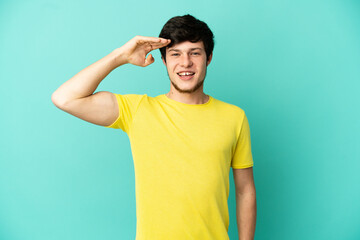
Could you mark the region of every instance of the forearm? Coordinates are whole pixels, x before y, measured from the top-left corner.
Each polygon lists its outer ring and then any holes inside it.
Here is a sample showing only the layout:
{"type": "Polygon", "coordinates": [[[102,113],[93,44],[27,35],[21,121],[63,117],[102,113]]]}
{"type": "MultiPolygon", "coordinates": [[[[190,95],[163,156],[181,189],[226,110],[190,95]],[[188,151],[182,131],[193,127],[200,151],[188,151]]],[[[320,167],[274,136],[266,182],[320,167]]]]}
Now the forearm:
{"type": "Polygon", "coordinates": [[[236,212],[237,224],[239,236],[239,240],[254,240],[256,221],[256,194],[254,189],[253,191],[242,194],[236,194],[236,212]]]}
{"type": "Polygon", "coordinates": [[[100,83],[111,71],[120,66],[126,63],[122,57],[121,49],[118,48],[111,52],[111,53],[85,68],[75,75],[70,79],[61,85],[52,95],[53,100],[60,104],[64,104],[67,102],[72,100],[89,96],[94,93],[94,92],[100,83]]]}

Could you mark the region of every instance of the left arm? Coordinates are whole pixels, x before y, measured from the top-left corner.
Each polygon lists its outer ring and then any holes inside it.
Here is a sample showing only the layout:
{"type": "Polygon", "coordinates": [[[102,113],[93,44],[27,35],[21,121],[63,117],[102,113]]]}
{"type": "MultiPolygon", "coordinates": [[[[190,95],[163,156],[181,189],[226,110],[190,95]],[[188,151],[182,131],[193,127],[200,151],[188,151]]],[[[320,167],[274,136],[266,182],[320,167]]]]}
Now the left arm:
{"type": "Polygon", "coordinates": [[[239,240],[254,240],[256,221],[256,193],[254,181],[253,176],[253,167],[248,168],[240,169],[233,169],[233,173],[236,192],[236,212],[238,232],[239,236],[239,240]]]}

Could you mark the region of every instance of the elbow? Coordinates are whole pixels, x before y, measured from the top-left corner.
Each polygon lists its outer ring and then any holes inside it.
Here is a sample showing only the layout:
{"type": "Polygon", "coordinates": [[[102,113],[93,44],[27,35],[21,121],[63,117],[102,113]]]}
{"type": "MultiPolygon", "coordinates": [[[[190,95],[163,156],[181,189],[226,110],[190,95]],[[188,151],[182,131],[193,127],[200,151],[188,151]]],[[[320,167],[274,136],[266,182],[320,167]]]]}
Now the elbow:
{"type": "Polygon", "coordinates": [[[60,109],[64,109],[66,104],[66,99],[60,96],[56,93],[56,90],[51,96],[51,100],[54,105],[60,109]]]}

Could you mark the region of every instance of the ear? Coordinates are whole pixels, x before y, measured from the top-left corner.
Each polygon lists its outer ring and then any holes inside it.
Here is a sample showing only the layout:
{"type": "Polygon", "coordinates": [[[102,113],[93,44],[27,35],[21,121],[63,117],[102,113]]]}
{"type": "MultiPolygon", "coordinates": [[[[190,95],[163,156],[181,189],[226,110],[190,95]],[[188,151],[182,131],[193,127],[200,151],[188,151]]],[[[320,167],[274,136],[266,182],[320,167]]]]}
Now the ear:
{"type": "Polygon", "coordinates": [[[207,67],[209,65],[212,59],[213,53],[213,51],[209,56],[208,60],[207,61],[207,67]]]}

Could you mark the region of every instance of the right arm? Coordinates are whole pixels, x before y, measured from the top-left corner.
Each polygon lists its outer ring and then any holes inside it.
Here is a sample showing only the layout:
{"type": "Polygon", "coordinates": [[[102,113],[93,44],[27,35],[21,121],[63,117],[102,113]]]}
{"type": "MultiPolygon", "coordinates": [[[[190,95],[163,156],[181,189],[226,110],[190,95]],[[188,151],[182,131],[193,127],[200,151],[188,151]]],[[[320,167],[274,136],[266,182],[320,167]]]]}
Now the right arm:
{"type": "Polygon", "coordinates": [[[150,54],[146,57],[149,52],[155,49],[163,47],[170,43],[170,41],[162,38],[150,37],[136,36],[120,48],[116,49],[106,56],[82,70],[70,79],[64,83],[52,94],[51,98],[56,107],[68,113],[86,121],[99,125],[107,126],[113,123],[117,118],[119,113],[118,108],[118,104],[115,96],[110,92],[104,91],[94,92],[102,80],[114,69],[124,64],[129,63],[139,66],[145,67],[154,62],[154,57],[150,54]]]}

